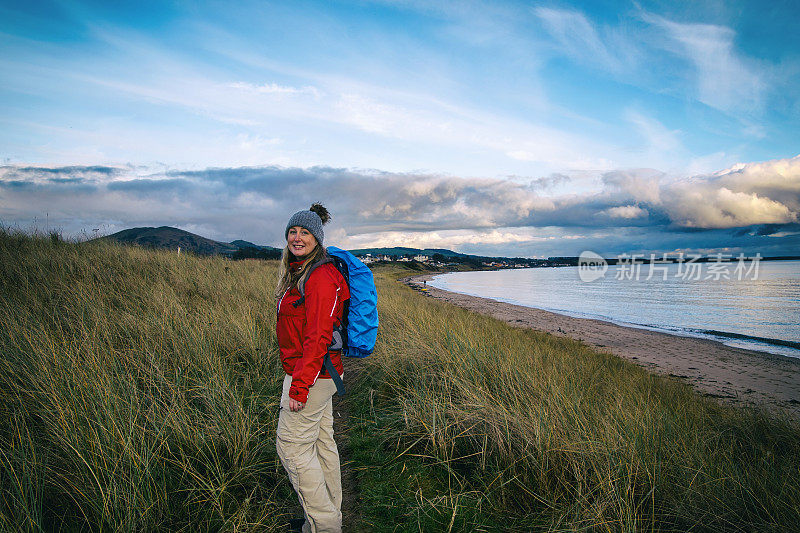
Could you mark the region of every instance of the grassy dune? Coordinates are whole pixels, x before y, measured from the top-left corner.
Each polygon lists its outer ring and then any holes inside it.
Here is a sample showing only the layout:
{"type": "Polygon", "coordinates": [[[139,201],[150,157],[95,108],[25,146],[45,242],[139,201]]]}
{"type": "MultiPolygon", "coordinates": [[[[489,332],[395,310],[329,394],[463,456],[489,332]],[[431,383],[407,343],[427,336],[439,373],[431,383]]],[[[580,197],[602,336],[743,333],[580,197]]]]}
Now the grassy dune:
{"type": "MultiPolygon", "coordinates": [[[[359,480],[360,518],[354,531],[516,531],[541,530],[634,531],[783,531],[795,529],[800,520],[800,428],[794,423],[743,410],[721,407],[698,396],[683,384],[658,378],[612,356],[596,353],[575,342],[516,328],[427,298],[395,282],[400,271],[378,270],[381,329],[375,355],[356,364],[361,378],[349,386],[351,465],[359,480]]],[[[281,531],[287,515],[297,512],[296,501],[273,449],[280,375],[274,332],[274,263],[224,261],[96,243],[70,244],[61,240],[0,233],[0,324],[0,530],[100,530],[281,531]]]]}
{"type": "Polygon", "coordinates": [[[224,261],[94,243],[68,244],[55,239],[35,239],[7,234],[0,236],[0,280],[3,296],[0,313],[3,329],[0,365],[0,474],[2,481],[0,529],[80,529],[138,531],[159,528],[167,530],[215,530],[257,525],[269,530],[285,519],[282,514],[288,490],[274,452],[274,431],[279,387],[272,298],[275,270],[261,263],[224,261]]]}
{"type": "Polygon", "coordinates": [[[395,283],[398,273],[390,271],[378,276],[382,327],[381,350],[368,360],[370,398],[363,398],[362,436],[370,443],[370,430],[382,435],[382,448],[392,459],[379,464],[401,478],[409,460],[422,460],[424,468],[409,475],[400,497],[389,498],[382,481],[367,475],[364,492],[371,486],[378,497],[368,503],[376,522],[383,516],[400,523],[411,518],[427,525],[426,530],[471,530],[710,531],[796,531],[800,518],[800,427],[790,421],[771,418],[762,413],[725,407],[697,395],[685,384],[655,376],[619,358],[594,351],[577,342],[511,326],[419,295],[395,283]]]}

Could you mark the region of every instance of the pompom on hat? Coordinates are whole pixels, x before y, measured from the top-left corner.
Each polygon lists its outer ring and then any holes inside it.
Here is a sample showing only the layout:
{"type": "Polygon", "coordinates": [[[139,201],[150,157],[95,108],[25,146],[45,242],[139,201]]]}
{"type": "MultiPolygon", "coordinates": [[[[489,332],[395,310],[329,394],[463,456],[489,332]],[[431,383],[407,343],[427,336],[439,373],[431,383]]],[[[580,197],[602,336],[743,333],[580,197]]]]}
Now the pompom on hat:
{"type": "Polygon", "coordinates": [[[323,225],[330,220],[330,216],[326,208],[321,203],[314,203],[309,210],[298,211],[292,215],[287,224],[285,231],[285,238],[288,239],[288,235],[290,228],[297,226],[307,229],[315,238],[321,247],[323,243],[324,237],[323,225]]]}

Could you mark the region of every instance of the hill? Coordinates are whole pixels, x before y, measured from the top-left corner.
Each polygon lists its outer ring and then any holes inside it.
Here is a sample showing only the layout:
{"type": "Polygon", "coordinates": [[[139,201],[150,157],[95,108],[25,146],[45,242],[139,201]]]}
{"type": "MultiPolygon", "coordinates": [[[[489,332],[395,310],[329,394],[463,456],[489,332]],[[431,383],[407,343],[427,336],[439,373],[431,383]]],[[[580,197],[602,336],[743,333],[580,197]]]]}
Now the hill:
{"type": "MultiPolygon", "coordinates": [[[[258,245],[249,241],[238,239],[228,243],[217,241],[176,228],[167,226],[159,227],[141,227],[126,229],[103,238],[125,244],[134,244],[148,248],[178,250],[189,251],[199,255],[227,255],[237,259],[252,258],[275,259],[280,257],[281,249],[269,246],[258,245]]],[[[466,261],[497,261],[510,259],[501,257],[488,257],[459,253],[448,249],[432,248],[419,249],[408,247],[381,247],[350,250],[354,255],[383,255],[394,257],[424,255],[430,257],[439,254],[447,260],[466,261]]],[[[525,262],[534,264],[537,260],[518,259],[525,262]]]]}
{"type": "Polygon", "coordinates": [[[445,249],[421,249],[405,247],[390,247],[388,248],[368,248],[349,250],[355,255],[362,255],[366,254],[395,256],[393,257],[408,255],[425,255],[432,256],[435,254],[440,254],[446,257],[468,257],[468,255],[445,249]]]}
{"type": "Polygon", "coordinates": [[[230,244],[235,246],[240,249],[247,248],[252,248],[260,250],[263,249],[277,249],[272,247],[259,245],[253,243],[245,240],[237,239],[238,240],[231,241],[230,244]]]}
{"type": "Polygon", "coordinates": [[[160,227],[141,227],[126,229],[103,238],[125,244],[133,244],[150,248],[178,250],[190,251],[199,255],[230,255],[242,250],[251,248],[271,252],[279,249],[268,246],[261,246],[245,240],[236,240],[229,243],[217,241],[176,228],[167,226],[160,227]]]}
{"type": "MultiPolygon", "coordinates": [[[[166,226],[159,227],[137,227],[120,231],[103,238],[125,244],[133,244],[150,248],[175,250],[179,247],[185,251],[190,251],[199,255],[236,255],[241,258],[246,257],[257,257],[272,258],[280,256],[280,248],[255,244],[249,241],[238,239],[228,243],[217,241],[177,228],[166,226]]],[[[468,258],[472,256],[445,249],[421,249],[405,247],[392,247],[390,248],[368,248],[351,250],[352,254],[359,255],[371,254],[376,255],[386,255],[396,257],[408,255],[423,255],[432,256],[436,253],[448,258],[468,258]]]]}
{"type": "Polygon", "coordinates": [[[230,254],[238,250],[237,246],[212,240],[174,227],[164,226],[160,227],[141,227],[126,229],[104,238],[124,244],[136,244],[144,247],[175,250],[179,247],[185,251],[190,251],[200,255],[230,254]]]}

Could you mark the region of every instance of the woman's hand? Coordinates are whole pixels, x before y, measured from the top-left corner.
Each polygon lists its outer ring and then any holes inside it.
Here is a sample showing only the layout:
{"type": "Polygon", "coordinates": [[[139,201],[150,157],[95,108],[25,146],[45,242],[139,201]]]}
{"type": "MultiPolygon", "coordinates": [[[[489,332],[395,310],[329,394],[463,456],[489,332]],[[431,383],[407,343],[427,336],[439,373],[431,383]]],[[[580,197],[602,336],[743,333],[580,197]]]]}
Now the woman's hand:
{"type": "Polygon", "coordinates": [[[303,409],[305,404],[294,399],[290,398],[289,399],[289,407],[291,411],[295,412],[299,411],[303,409]]]}

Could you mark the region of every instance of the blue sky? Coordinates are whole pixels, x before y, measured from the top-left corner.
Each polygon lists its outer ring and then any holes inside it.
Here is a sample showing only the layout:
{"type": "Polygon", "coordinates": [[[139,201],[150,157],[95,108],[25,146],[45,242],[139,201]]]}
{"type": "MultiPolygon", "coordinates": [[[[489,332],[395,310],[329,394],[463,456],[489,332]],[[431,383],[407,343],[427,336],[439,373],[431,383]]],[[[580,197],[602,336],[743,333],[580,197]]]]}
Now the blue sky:
{"type": "Polygon", "coordinates": [[[138,225],[173,225],[222,240],[242,239],[279,245],[285,218],[317,199],[327,203],[334,215],[330,243],[347,246],[396,245],[446,247],[466,252],[532,256],[576,255],[586,248],[607,254],[651,250],[743,251],[774,255],[798,250],[800,195],[800,33],[797,2],[438,2],[432,1],[288,2],[0,2],[0,221],[7,225],[50,225],[74,235],[100,228],[107,233],[138,225]]]}

